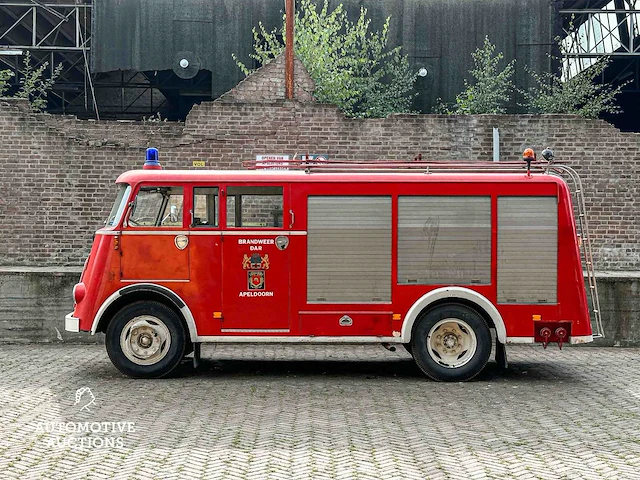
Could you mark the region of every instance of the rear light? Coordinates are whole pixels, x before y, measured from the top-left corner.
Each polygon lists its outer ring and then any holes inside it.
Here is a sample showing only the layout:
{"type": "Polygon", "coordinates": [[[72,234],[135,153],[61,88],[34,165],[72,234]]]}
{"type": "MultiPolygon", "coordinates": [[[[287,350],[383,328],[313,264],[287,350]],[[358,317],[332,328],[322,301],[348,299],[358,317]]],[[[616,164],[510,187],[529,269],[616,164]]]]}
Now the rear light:
{"type": "Polygon", "coordinates": [[[74,286],[73,291],[73,297],[74,301],[76,304],[80,303],[85,296],[86,294],[86,287],[84,283],[79,283],[74,286]]]}

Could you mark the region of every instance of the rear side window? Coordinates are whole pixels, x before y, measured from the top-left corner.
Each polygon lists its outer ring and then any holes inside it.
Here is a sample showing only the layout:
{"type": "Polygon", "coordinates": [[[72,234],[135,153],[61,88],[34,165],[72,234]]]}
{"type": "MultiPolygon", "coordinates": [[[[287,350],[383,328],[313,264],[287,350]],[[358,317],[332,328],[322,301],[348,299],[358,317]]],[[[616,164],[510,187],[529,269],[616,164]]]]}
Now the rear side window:
{"type": "Polygon", "coordinates": [[[233,187],[229,186],[227,190],[226,217],[226,227],[258,228],[262,227],[281,228],[283,224],[283,187],[262,186],[248,187],[233,187]]]}
{"type": "Polygon", "coordinates": [[[133,227],[142,226],[147,227],[151,226],[162,227],[181,227],[183,216],[183,187],[150,186],[146,186],[141,188],[137,195],[128,219],[128,224],[133,227]]]}
{"type": "Polygon", "coordinates": [[[218,187],[196,187],[193,189],[194,193],[194,203],[192,223],[192,227],[218,227],[218,187]]]}

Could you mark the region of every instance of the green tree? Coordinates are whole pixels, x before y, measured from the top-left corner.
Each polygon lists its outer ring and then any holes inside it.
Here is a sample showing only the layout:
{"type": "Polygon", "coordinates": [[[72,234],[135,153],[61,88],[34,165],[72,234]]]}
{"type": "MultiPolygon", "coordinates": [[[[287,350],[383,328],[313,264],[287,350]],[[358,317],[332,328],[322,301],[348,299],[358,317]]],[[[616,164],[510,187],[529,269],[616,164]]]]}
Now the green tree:
{"type": "MultiPolygon", "coordinates": [[[[336,104],[346,115],[353,117],[384,117],[391,113],[410,111],[413,97],[413,86],[416,76],[410,66],[406,55],[402,55],[400,47],[388,49],[389,22],[391,18],[386,19],[381,32],[369,31],[370,21],[366,16],[368,11],[361,6],[359,18],[354,22],[349,21],[341,3],[331,12],[326,0],[321,8],[311,0],[301,0],[295,19],[294,51],[316,83],[315,97],[319,102],[336,104]]],[[[262,23],[253,29],[254,52],[249,56],[264,65],[284,51],[285,30],[284,17],[282,28],[268,32],[262,23]]],[[[234,55],[234,60],[247,76],[252,71],[234,55]]]]}
{"type": "Polygon", "coordinates": [[[437,113],[460,114],[502,114],[506,112],[506,107],[516,89],[512,79],[515,67],[515,60],[511,61],[500,71],[500,65],[504,57],[502,53],[495,53],[495,45],[490,42],[488,37],[485,37],[483,48],[478,48],[472,53],[474,68],[469,72],[473,78],[472,84],[465,79],[465,89],[456,96],[455,103],[451,108],[440,102],[436,107],[437,113]]]}
{"type": "Polygon", "coordinates": [[[557,74],[547,72],[540,74],[527,69],[528,74],[532,76],[536,85],[524,94],[528,111],[532,113],[549,114],[575,114],[587,118],[598,118],[601,113],[621,113],[620,109],[616,102],[616,97],[628,82],[614,87],[609,84],[601,84],[593,82],[604,72],[610,61],[609,57],[603,57],[584,70],[573,76],[569,75],[568,63],[564,63],[559,59],[561,66],[557,74]]]}
{"type": "MultiPolygon", "coordinates": [[[[20,80],[20,87],[13,97],[18,98],[23,98],[29,100],[31,107],[37,111],[43,111],[47,105],[47,96],[51,90],[55,82],[62,72],[63,67],[62,63],[58,64],[49,78],[44,75],[49,63],[46,61],[34,69],[31,64],[31,57],[30,52],[27,52],[23,61],[24,71],[22,78],[20,80]]],[[[4,95],[10,86],[9,81],[15,74],[9,70],[4,70],[0,72],[0,96],[4,95]]]]}

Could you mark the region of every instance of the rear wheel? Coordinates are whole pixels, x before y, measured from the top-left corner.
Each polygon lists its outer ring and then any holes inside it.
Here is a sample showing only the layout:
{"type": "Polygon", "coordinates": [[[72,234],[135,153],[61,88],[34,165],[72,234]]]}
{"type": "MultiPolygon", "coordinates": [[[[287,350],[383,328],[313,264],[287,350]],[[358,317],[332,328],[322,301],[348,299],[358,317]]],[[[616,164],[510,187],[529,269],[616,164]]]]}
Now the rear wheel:
{"type": "Polygon", "coordinates": [[[140,378],[157,378],[168,374],[179,364],[184,355],[186,343],[186,335],[184,327],[179,317],[172,309],[161,303],[150,301],[139,301],[126,306],[117,313],[109,324],[106,333],[106,346],[108,354],[113,364],[123,373],[130,376],[140,378]]]}
{"type": "Polygon", "coordinates": [[[421,370],[430,378],[440,381],[466,381],[478,374],[485,366],[489,359],[491,351],[491,335],[488,327],[481,315],[471,308],[461,304],[446,304],[435,307],[424,314],[418,319],[412,333],[411,348],[414,359],[421,370]]]}

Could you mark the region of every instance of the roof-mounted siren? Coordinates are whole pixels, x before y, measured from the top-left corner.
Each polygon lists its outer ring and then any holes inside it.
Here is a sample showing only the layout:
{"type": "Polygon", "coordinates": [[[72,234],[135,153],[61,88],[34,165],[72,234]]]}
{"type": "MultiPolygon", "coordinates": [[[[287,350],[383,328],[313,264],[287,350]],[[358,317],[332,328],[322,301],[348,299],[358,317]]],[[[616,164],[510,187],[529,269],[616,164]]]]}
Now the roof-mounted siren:
{"type": "Polygon", "coordinates": [[[157,148],[150,147],[152,148],[147,148],[146,153],[146,160],[143,166],[143,170],[162,170],[162,167],[159,161],[159,153],[157,148]]]}
{"type": "Polygon", "coordinates": [[[547,162],[552,163],[554,159],[554,154],[552,150],[548,147],[546,147],[541,153],[542,156],[547,162]]]}
{"type": "Polygon", "coordinates": [[[523,159],[527,164],[527,176],[530,177],[531,162],[536,161],[536,155],[533,149],[531,148],[526,148],[523,153],[523,159]]]}

